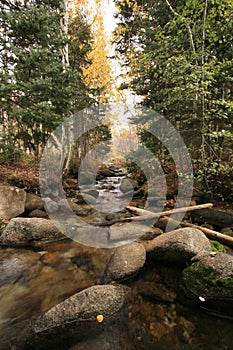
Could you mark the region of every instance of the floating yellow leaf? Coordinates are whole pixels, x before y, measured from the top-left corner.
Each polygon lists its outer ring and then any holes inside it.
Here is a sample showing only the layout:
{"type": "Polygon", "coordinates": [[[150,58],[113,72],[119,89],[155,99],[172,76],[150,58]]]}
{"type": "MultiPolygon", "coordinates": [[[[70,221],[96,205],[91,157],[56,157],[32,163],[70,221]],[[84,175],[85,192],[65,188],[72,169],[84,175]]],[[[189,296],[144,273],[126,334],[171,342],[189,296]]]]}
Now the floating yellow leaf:
{"type": "Polygon", "coordinates": [[[104,319],[104,316],[102,315],[97,315],[97,317],[96,318],[98,323],[102,323],[104,319]]]}

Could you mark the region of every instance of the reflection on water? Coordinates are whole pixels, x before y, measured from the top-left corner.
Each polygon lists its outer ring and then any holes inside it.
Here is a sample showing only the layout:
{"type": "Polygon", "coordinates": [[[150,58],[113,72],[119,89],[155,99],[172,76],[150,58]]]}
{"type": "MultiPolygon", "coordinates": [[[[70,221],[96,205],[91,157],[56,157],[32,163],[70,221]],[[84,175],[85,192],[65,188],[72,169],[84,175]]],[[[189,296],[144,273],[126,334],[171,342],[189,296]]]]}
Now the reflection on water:
{"type": "Polygon", "coordinates": [[[1,275],[0,296],[0,300],[1,306],[0,310],[1,338],[1,346],[11,338],[17,337],[25,326],[25,322],[31,318],[36,317],[61,301],[75,293],[95,284],[101,283],[103,279],[105,267],[109,259],[111,253],[109,249],[99,249],[87,247],[67,239],[61,242],[49,244],[43,248],[43,251],[33,252],[29,250],[8,248],[0,251],[1,256],[0,277],[1,275]]]}
{"type": "MultiPolygon", "coordinates": [[[[88,325],[82,329],[86,339],[76,338],[75,325],[72,331],[64,329],[59,339],[51,337],[45,341],[39,337],[36,344],[22,345],[21,349],[43,349],[70,350],[93,349],[98,348],[119,350],[148,349],[172,349],[202,350],[232,349],[232,321],[211,316],[199,309],[193,310],[181,304],[178,295],[176,301],[169,301],[168,295],[163,296],[164,302],[153,296],[153,285],[165,285],[169,288],[176,284],[176,280],[179,273],[174,269],[169,272],[148,262],[141,274],[125,283],[132,288],[132,299],[120,312],[117,319],[109,323],[104,321],[98,329],[90,333],[88,325]]],[[[35,252],[10,249],[1,250],[1,256],[5,262],[1,266],[8,264],[12,273],[1,274],[1,307],[0,311],[1,321],[1,349],[9,349],[9,339],[23,338],[30,320],[71,295],[91,285],[104,282],[104,270],[112,252],[108,249],[101,249],[89,248],[68,240],[47,245],[43,251],[35,252]]]]}

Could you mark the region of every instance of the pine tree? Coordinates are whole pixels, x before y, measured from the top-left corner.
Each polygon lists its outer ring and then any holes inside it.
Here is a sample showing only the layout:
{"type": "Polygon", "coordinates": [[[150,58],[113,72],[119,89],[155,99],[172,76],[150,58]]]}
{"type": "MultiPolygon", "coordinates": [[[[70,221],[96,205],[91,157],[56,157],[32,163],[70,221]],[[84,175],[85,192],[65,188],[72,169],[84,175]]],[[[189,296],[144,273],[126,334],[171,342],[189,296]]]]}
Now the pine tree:
{"type": "MultiPolygon", "coordinates": [[[[74,111],[82,108],[88,94],[87,90],[84,85],[78,85],[82,73],[79,67],[71,67],[64,63],[64,53],[68,44],[68,37],[62,29],[61,23],[64,15],[64,3],[52,0],[36,1],[5,1],[1,6],[1,25],[2,29],[0,41],[2,55],[0,77],[2,83],[1,88],[2,134],[2,147],[22,147],[33,154],[37,159],[41,149],[45,143],[48,136],[57,125],[74,111]]],[[[76,56],[77,61],[85,58],[76,56]]],[[[87,52],[78,52],[84,56],[87,52]]]]}

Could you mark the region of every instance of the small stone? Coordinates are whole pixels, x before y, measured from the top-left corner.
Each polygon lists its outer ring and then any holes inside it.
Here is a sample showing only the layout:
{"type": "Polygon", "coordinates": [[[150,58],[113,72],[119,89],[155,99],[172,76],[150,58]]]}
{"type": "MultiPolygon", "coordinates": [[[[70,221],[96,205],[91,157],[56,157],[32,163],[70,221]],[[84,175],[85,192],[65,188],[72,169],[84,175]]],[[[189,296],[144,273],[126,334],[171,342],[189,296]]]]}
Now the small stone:
{"type": "Polygon", "coordinates": [[[133,194],[134,189],[136,186],[136,185],[135,181],[128,179],[123,179],[120,186],[120,190],[122,193],[126,193],[131,191],[133,194]]]}

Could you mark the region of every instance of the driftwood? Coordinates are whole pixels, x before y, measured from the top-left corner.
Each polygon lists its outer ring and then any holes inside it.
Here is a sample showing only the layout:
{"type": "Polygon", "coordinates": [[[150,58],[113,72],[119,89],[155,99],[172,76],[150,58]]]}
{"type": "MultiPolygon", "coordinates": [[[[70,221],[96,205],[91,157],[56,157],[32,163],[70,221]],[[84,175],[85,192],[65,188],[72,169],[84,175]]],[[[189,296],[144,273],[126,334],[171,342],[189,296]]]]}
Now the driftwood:
{"type": "Polygon", "coordinates": [[[210,208],[214,205],[211,203],[206,203],[206,204],[190,206],[188,207],[179,208],[166,211],[158,212],[156,213],[142,209],[135,207],[129,206],[125,207],[130,211],[141,216],[127,218],[126,221],[136,221],[149,219],[156,218],[163,216],[167,216],[172,214],[175,213],[179,213],[189,211],[193,211],[199,209],[210,208]]]}
{"type": "Polygon", "coordinates": [[[169,222],[173,222],[173,223],[178,225],[178,224],[184,227],[189,227],[193,228],[198,229],[204,233],[209,239],[218,241],[219,242],[228,246],[229,246],[233,247],[233,237],[229,236],[226,235],[216,231],[203,227],[197,225],[182,221],[182,222],[177,221],[171,218],[165,216],[159,220],[160,224],[162,221],[164,225],[165,224],[169,222]]]}

